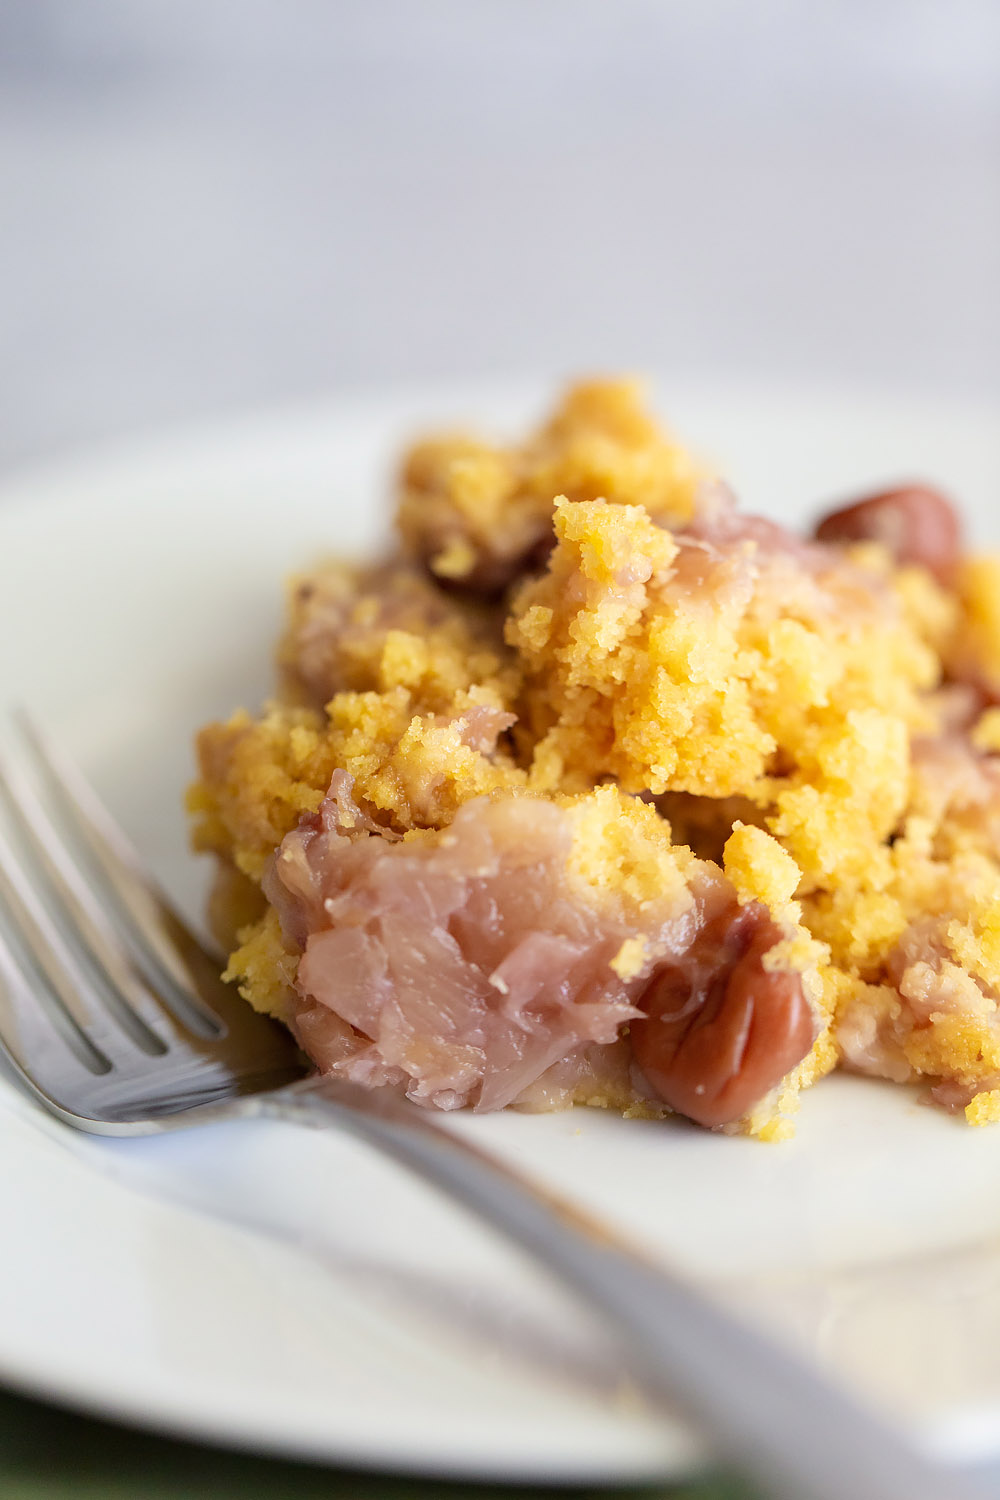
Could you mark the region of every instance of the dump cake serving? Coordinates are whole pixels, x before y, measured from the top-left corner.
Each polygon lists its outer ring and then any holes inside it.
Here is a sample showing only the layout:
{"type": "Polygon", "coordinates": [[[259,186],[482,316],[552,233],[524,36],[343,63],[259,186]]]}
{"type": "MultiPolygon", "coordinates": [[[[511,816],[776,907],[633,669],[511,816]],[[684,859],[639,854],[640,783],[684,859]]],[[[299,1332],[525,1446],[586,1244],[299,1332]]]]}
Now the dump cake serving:
{"type": "Polygon", "coordinates": [[[394,544],[371,565],[325,562],[292,581],[275,697],[256,718],[243,712],[199,735],[200,779],[190,794],[196,845],[219,860],[211,920],[231,951],[227,973],[252,1004],[283,1019],[319,1067],[437,1108],[554,1108],[580,1102],[777,1138],[789,1133],[800,1090],[837,1066],[904,1083],[923,1082],[931,1098],[978,1124],[1000,1116],[1000,558],[966,556],[954,507],[937,491],[917,484],[849,501],[827,513],[807,539],[739,510],[725,484],[653,423],[633,385],[600,381],[573,388],[543,428],[515,447],[449,434],[416,443],[399,470],[394,544]]]}

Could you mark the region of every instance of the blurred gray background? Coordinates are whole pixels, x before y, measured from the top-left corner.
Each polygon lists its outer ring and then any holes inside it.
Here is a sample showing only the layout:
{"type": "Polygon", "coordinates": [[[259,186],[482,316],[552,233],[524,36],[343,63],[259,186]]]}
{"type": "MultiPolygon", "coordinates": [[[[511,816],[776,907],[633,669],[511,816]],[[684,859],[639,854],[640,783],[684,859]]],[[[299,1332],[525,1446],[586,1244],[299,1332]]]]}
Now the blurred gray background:
{"type": "Polygon", "coordinates": [[[0,0],[0,466],[6,469],[98,438],[317,392],[429,378],[628,368],[683,378],[863,384],[964,394],[1000,393],[1000,5],[994,0],[330,0],[0,0]]]}

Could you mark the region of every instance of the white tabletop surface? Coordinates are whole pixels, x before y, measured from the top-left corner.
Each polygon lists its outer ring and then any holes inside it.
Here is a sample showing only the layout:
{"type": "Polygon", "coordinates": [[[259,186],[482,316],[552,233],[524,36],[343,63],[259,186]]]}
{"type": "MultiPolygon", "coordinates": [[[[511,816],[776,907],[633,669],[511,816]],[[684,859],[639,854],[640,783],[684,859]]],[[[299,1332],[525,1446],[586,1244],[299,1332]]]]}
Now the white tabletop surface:
{"type": "Polygon", "coordinates": [[[805,381],[977,394],[1000,392],[1000,13],[996,0],[688,0],[142,0],[4,0],[0,19],[0,469],[174,420],[201,419],[316,392],[414,380],[626,367],[684,379],[805,381]]]}

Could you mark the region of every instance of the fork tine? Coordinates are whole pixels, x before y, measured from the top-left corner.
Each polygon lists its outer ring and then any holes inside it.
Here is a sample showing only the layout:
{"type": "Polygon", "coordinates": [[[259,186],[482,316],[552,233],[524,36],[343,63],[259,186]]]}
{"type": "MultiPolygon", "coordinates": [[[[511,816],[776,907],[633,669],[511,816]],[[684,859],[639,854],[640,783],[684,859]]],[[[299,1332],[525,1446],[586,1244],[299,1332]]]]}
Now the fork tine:
{"type": "Polygon", "coordinates": [[[58,951],[47,947],[44,924],[40,926],[32,903],[19,895],[11,861],[0,842],[0,893],[4,920],[0,925],[0,981],[5,1003],[0,1032],[21,1072],[28,1068],[28,1056],[50,1053],[55,1036],[93,1074],[108,1072],[112,1064],[107,1053],[87,1026],[88,1014],[79,1014],[81,996],[71,983],[58,951]],[[32,973],[36,984],[28,984],[26,970],[32,973]],[[17,945],[10,932],[17,933],[21,940],[17,945]]]}
{"type": "Polygon", "coordinates": [[[75,767],[60,755],[23,710],[15,714],[33,763],[46,788],[55,812],[93,877],[101,905],[113,918],[115,927],[147,984],[182,1023],[203,1038],[219,1037],[225,1027],[218,1008],[220,959],[209,952],[152,880],[133,848],[75,767]]]}
{"type": "Polygon", "coordinates": [[[125,1028],[139,1047],[153,1055],[162,1054],[166,1047],[163,1030],[170,1038],[177,1021],[147,986],[143,984],[128,961],[113,928],[62,845],[60,839],[29,784],[0,761],[0,793],[30,861],[53,900],[48,907],[115,1019],[125,1028]]]}
{"type": "Polygon", "coordinates": [[[227,1101],[264,1092],[301,1078],[306,1068],[288,1032],[240,1003],[246,1022],[210,1039],[177,1031],[172,1044],[154,1054],[131,1044],[94,996],[74,958],[0,837],[0,1074],[9,1067],[51,1111],[76,1127],[103,1134],[138,1134],[183,1124],[196,1109],[202,1119],[227,1101]]]}
{"type": "Polygon", "coordinates": [[[66,1112],[46,1084],[48,1074],[70,1081],[74,1092],[82,1096],[112,1072],[111,1065],[88,1041],[70,1017],[59,1009],[51,1010],[37,987],[30,984],[20,970],[7,940],[0,930],[0,1076],[9,1071],[48,1108],[70,1119],[73,1111],[66,1112]]]}
{"type": "Polygon", "coordinates": [[[254,1011],[220,978],[220,966],[163,897],[97,798],[30,725],[24,727],[26,742],[15,773],[0,777],[0,1068],[9,1065],[47,1107],[74,1127],[101,1134],[148,1133],[218,1115],[220,1109],[256,1107],[252,1100],[305,1076],[310,1066],[284,1026],[254,1011]],[[151,1006],[156,1030],[130,1002],[139,999],[151,1006]]]}

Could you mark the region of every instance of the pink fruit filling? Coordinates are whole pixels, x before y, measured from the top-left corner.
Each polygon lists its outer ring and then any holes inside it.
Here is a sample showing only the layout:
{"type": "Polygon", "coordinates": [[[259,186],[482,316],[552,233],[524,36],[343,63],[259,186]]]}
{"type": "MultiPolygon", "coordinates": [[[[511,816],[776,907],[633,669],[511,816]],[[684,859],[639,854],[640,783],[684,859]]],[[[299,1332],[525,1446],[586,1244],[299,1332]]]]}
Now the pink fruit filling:
{"type": "MultiPolygon", "coordinates": [[[[469,1104],[488,1111],[514,1102],[544,1104],[615,1077],[633,1097],[672,1100],[634,1068],[620,1038],[627,1024],[644,1016],[643,1000],[664,971],[701,995],[706,971],[726,960],[723,940],[706,953],[705,935],[725,928],[739,914],[732,886],[716,867],[692,859],[687,879],[657,900],[633,903],[587,884],[569,866],[574,830],[572,809],[530,797],[478,798],[462,806],[449,829],[400,838],[383,833],[354,803],[348,775],[339,771],[319,812],[285,837],[265,884],[287,937],[301,950],[293,1024],[303,1045],[321,1066],[369,1085],[400,1085],[413,1100],[449,1110],[469,1104]],[[643,961],[626,967],[618,960],[625,943],[641,941],[643,961]]],[[[787,1052],[758,1084],[764,1093],[810,1048],[815,1032],[811,1025],[801,1031],[801,1047],[790,1063],[787,1052]]],[[[697,1083],[681,1077],[678,1089],[689,1100],[697,1083]]],[[[737,1095],[736,1117],[746,1106],[745,1090],[737,1095]]]]}

